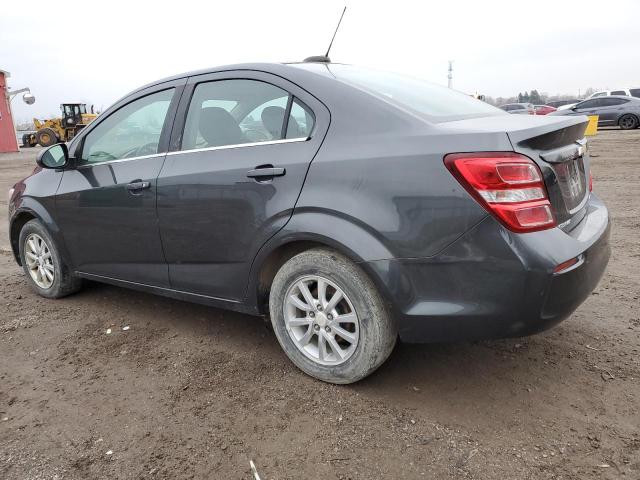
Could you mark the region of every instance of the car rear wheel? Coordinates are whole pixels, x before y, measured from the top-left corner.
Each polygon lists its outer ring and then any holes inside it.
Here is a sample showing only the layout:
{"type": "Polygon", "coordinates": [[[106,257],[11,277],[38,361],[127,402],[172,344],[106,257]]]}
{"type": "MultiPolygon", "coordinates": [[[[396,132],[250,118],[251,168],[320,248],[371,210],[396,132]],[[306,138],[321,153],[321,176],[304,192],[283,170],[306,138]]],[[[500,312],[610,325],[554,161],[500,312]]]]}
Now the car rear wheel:
{"type": "Polygon", "coordinates": [[[621,129],[627,130],[634,129],[638,127],[639,122],[638,118],[634,115],[630,114],[626,114],[621,117],[619,121],[619,125],[621,129]]]}
{"type": "Polygon", "coordinates": [[[75,292],[81,288],[81,280],[73,275],[61,259],[58,248],[46,229],[39,220],[34,219],[26,223],[21,230],[19,238],[19,252],[22,265],[31,286],[39,295],[48,298],[60,298],[75,292]]]}
{"type": "Polygon", "coordinates": [[[389,356],[396,342],[397,332],[387,307],[371,280],[358,266],[342,255],[328,249],[312,249],[294,256],[280,268],[273,281],[270,294],[270,307],[271,321],[278,340],[286,354],[296,366],[309,375],[327,382],[341,384],[353,383],[367,376],[380,366],[389,356]]]}

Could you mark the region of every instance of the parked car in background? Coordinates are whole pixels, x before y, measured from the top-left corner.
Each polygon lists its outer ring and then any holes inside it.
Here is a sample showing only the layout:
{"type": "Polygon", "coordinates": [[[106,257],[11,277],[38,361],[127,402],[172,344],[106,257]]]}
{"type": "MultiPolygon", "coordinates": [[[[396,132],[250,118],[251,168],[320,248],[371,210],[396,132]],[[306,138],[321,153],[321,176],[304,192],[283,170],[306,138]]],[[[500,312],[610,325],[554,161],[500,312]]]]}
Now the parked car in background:
{"type": "Polygon", "coordinates": [[[248,64],[207,69],[154,82],[128,94],[80,132],[69,145],[58,144],[40,152],[34,172],[9,190],[9,228],[12,250],[34,292],[51,300],[77,292],[88,279],[270,318],[278,342],[292,362],[309,375],[328,382],[352,383],[370,374],[388,358],[398,337],[407,342],[433,342],[519,336],[540,332],[566,318],[592,293],[606,266],[610,255],[608,209],[590,188],[590,162],[585,146],[586,117],[516,117],[461,93],[409,77],[354,66],[315,61],[292,64],[248,64]]]}
{"type": "Polygon", "coordinates": [[[558,110],[555,107],[547,105],[535,105],[535,111],[536,115],[545,115],[552,112],[558,110]]]}
{"type": "Polygon", "coordinates": [[[563,100],[559,100],[551,101],[546,102],[546,105],[554,107],[557,109],[566,105],[573,105],[580,102],[582,100],[578,99],[567,99],[563,100]]]}
{"type": "Polygon", "coordinates": [[[533,104],[529,103],[513,103],[509,104],[505,104],[497,107],[511,114],[516,114],[535,115],[535,109],[533,104]]]}
{"type": "Polygon", "coordinates": [[[599,115],[598,126],[620,126],[621,129],[633,129],[640,126],[640,99],[626,96],[607,96],[585,100],[566,110],[558,110],[548,115],[599,115]]]}
{"type": "Polygon", "coordinates": [[[606,96],[630,96],[640,98],[640,88],[632,88],[628,89],[608,90],[595,92],[586,98],[588,99],[606,96]]]}

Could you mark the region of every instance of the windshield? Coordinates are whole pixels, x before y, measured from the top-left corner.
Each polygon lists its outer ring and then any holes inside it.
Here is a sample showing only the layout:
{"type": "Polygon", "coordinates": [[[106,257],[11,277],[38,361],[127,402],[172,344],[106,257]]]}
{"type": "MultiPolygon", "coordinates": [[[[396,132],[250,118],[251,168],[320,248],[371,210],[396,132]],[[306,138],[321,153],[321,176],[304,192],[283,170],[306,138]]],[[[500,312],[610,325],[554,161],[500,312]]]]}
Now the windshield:
{"type": "Polygon", "coordinates": [[[473,97],[454,90],[415,78],[394,73],[337,64],[331,64],[327,67],[336,78],[352,85],[363,89],[391,103],[409,110],[436,122],[465,118],[504,114],[501,110],[473,97]]]}

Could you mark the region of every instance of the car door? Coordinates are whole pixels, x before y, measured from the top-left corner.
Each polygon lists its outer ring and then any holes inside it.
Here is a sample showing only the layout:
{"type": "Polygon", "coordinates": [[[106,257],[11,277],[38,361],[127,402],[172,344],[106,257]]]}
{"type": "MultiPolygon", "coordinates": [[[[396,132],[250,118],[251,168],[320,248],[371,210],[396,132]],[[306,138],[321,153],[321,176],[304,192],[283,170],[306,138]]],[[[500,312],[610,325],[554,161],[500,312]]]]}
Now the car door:
{"type": "Polygon", "coordinates": [[[169,268],[171,286],[175,289],[222,299],[240,300],[245,292],[251,263],[260,247],[286,224],[291,215],[310,163],[320,147],[329,124],[329,111],[316,98],[292,83],[271,74],[253,71],[236,71],[196,76],[189,79],[176,119],[169,153],[158,179],[158,215],[163,246],[169,268]]]}
{"type": "Polygon", "coordinates": [[[163,163],[182,85],[186,79],[147,89],[119,103],[103,114],[86,129],[75,152],[74,166],[64,172],[56,197],[57,218],[75,269],[83,273],[156,286],[169,286],[168,274],[160,240],[156,211],[156,180],[163,163]]]}
{"type": "Polygon", "coordinates": [[[624,104],[628,103],[629,100],[618,98],[604,98],[600,100],[602,102],[601,106],[597,109],[597,113],[599,116],[599,125],[612,125],[617,124],[618,118],[624,113],[624,104]]]}

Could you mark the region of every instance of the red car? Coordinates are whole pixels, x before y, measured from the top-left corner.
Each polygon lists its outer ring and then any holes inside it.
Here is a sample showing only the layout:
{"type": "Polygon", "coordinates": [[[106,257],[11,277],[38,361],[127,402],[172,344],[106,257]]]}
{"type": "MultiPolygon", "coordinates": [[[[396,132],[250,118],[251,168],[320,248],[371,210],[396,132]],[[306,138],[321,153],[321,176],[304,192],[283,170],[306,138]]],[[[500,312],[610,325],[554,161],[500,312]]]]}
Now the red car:
{"type": "Polygon", "coordinates": [[[553,112],[557,110],[557,108],[547,105],[535,105],[535,111],[536,115],[545,115],[549,113],[553,112]]]}

